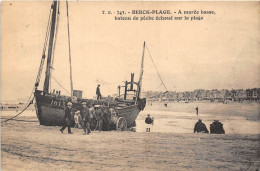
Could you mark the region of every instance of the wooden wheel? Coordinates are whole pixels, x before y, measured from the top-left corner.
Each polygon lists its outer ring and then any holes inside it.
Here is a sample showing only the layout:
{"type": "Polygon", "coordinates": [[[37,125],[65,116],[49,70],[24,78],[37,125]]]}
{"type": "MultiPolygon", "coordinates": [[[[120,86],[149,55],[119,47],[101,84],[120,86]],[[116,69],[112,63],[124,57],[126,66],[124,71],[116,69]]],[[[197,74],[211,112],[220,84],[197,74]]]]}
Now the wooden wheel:
{"type": "Polygon", "coordinates": [[[126,131],[127,129],[127,122],[125,118],[123,117],[119,117],[116,124],[116,130],[119,131],[126,131]]]}

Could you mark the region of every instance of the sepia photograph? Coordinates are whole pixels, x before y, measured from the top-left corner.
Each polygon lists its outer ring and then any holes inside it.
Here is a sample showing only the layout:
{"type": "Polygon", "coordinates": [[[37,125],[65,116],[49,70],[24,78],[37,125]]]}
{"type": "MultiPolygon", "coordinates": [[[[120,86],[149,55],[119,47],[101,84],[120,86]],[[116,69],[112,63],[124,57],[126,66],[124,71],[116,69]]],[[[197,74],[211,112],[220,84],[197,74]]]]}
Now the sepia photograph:
{"type": "Polygon", "coordinates": [[[241,170],[260,171],[260,1],[231,1],[227,2],[213,1],[100,1],[66,0],[20,1],[1,1],[1,91],[0,95],[1,131],[1,171],[27,170],[172,170],[241,170]]]}

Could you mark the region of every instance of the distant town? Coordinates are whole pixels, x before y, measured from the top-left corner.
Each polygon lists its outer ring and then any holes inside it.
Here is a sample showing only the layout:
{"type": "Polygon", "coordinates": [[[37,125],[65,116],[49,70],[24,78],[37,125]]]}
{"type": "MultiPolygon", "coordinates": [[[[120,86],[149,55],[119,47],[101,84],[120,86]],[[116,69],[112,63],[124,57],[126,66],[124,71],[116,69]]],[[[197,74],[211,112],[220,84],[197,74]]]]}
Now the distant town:
{"type": "Polygon", "coordinates": [[[260,101],[260,88],[255,88],[251,89],[236,89],[229,90],[225,89],[219,90],[215,89],[209,90],[201,89],[197,89],[193,91],[186,91],[182,92],[170,91],[166,92],[158,91],[146,91],[142,92],[142,96],[146,98],[149,101],[205,101],[209,100],[207,101],[215,102],[213,101],[223,102],[228,100],[241,102],[246,100],[249,101],[260,101]]]}
{"type": "MultiPolygon", "coordinates": [[[[165,92],[161,91],[143,91],[142,93],[142,97],[149,101],[153,102],[157,101],[168,102],[175,101],[179,102],[183,101],[186,102],[199,101],[222,102],[232,101],[237,102],[249,101],[252,102],[260,102],[260,88],[254,88],[250,89],[234,89],[230,90],[226,89],[219,90],[215,89],[209,90],[201,89],[197,89],[193,91],[186,91],[182,92],[170,91],[165,92]]],[[[21,107],[28,103],[28,98],[19,98],[16,100],[12,101],[0,102],[1,109],[16,109],[21,107]]],[[[113,94],[112,96],[108,95],[107,97],[102,97],[102,100],[105,100],[110,101],[116,98],[118,98],[118,94],[113,94]]],[[[93,99],[96,99],[96,96],[94,96],[93,99]]]]}

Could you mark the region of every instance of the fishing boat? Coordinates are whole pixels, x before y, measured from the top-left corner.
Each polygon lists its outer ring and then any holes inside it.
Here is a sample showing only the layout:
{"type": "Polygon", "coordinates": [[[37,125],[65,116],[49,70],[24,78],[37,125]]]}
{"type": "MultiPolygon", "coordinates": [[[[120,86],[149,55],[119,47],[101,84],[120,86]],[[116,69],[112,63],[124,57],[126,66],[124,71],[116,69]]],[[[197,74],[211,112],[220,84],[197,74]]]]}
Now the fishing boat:
{"type": "Polygon", "coordinates": [[[117,113],[116,118],[113,118],[114,120],[112,127],[118,130],[125,130],[128,128],[135,126],[135,121],[140,111],[144,110],[146,103],[146,98],[140,99],[142,85],[143,69],[145,46],[145,41],[143,47],[143,51],[141,63],[141,68],[139,80],[136,83],[134,80],[134,74],[131,74],[131,81],[125,81],[124,90],[124,94],[120,95],[120,90],[118,98],[111,100],[105,100],[83,99],[81,96],[77,95],[80,91],[73,90],[71,58],[70,41],[69,22],[69,18],[68,1],[66,1],[67,21],[69,53],[70,69],[70,80],[71,96],[60,95],[60,92],[57,92],[50,90],[51,69],[52,69],[53,53],[56,41],[55,41],[57,33],[60,11],[60,1],[53,1],[51,7],[49,20],[47,28],[46,35],[42,56],[38,73],[35,84],[34,98],[36,99],[35,107],[36,109],[36,114],[38,118],[40,125],[51,126],[60,126],[65,125],[65,116],[64,109],[68,102],[72,102],[72,109],[76,111],[82,108],[82,102],[86,102],[89,104],[100,105],[109,107],[112,106],[116,109],[117,113]],[[42,90],[38,89],[44,64],[47,59],[46,67],[44,84],[42,90]]]}

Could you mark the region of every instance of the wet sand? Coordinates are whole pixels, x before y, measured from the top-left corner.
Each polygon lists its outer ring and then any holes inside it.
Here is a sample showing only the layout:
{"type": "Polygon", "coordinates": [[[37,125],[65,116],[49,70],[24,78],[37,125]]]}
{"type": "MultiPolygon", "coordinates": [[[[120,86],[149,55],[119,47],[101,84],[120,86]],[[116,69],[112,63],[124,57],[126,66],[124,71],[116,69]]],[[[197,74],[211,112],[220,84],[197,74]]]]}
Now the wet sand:
{"type": "Polygon", "coordinates": [[[247,135],[230,134],[222,135],[200,134],[185,133],[183,134],[178,133],[156,132],[147,133],[141,132],[93,132],[89,135],[82,135],[82,129],[71,129],[75,133],[70,135],[65,131],[63,134],[59,132],[59,127],[53,127],[39,126],[35,116],[22,116],[18,119],[28,121],[10,121],[7,125],[1,124],[1,166],[2,170],[77,170],[81,169],[86,170],[181,170],[255,170],[260,168],[260,156],[259,145],[260,139],[259,134],[247,135]]]}
{"type": "Polygon", "coordinates": [[[197,102],[187,103],[179,102],[174,102],[168,103],[168,107],[165,107],[163,103],[157,102],[153,102],[152,106],[148,103],[144,111],[141,112],[136,120],[137,124],[137,132],[145,132],[145,126],[144,121],[148,113],[154,118],[153,132],[185,133],[193,133],[193,129],[196,122],[200,119],[205,123],[209,131],[211,123],[215,120],[219,120],[223,123],[226,134],[260,134],[260,103],[247,102],[239,103],[238,102],[225,104],[221,103],[197,102]],[[195,108],[198,106],[199,110],[199,114],[197,117],[195,108]]]}

